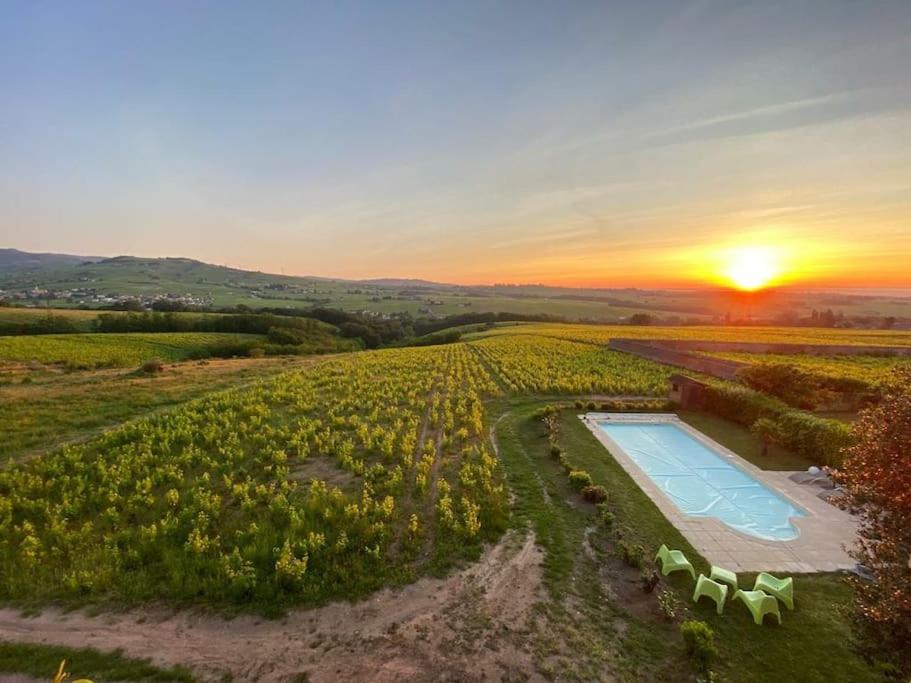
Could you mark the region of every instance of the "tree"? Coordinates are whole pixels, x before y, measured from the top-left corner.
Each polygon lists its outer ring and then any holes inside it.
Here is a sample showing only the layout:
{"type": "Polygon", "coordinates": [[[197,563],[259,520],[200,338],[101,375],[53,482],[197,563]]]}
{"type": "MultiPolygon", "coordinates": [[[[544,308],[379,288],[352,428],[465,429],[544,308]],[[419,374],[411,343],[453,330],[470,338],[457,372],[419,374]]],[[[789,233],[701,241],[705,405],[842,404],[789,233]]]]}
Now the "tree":
{"type": "Polygon", "coordinates": [[[750,428],[751,433],[761,442],[762,448],[762,456],[768,455],[770,445],[780,441],[780,430],[777,423],[773,420],[765,417],[761,417],[754,422],[750,428]]]}
{"type": "Polygon", "coordinates": [[[911,371],[906,370],[896,373],[896,381],[879,404],[864,411],[853,427],[854,444],[844,450],[844,464],[832,477],[845,490],[839,505],[859,514],[858,542],[851,555],[872,572],[873,580],[868,582],[855,579],[855,625],[861,648],[870,659],[890,667],[902,678],[911,674],[911,542],[911,371]]]}
{"type": "Polygon", "coordinates": [[[644,313],[637,313],[630,316],[629,321],[628,321],[630,325],[634,325],[647,326],[652,324],[653,320],[652,316],[648,314],[644,313]]]}

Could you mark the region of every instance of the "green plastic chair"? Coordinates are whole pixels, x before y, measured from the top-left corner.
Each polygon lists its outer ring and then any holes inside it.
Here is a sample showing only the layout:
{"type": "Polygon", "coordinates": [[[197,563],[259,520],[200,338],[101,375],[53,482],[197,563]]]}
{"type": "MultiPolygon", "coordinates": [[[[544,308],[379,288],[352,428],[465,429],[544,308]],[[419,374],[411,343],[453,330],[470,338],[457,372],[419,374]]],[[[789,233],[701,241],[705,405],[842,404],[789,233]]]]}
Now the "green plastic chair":
{"type": "Polygon", "coordinates": [[[659,549],[655,557],[655,562],[661,561],[662,569],[662,574],[666,576],[671,573],[677,571],[685,570],[689,572],[694,580],[696,579],[695,571],[692,565],[682,552],[678,550],[669,550],[666,545],[662,544],[659,549]]]}
{"type": "Polygon", "coordinates": [[[709,597],[715,601],[717,614],[721,615],[728,591],[728,586],[717,582],[700,573],[693,596],[693,601],[698,603],[700,597],[705,596],[709,597]]]}
{"type": "Polygon", "coordinates": [[[757,576],[754,586],[754,590],[760,590],[779,599],[790,610],[794,610],[794,583],[793,578],[789,577],[780,579],[770,574],[763,572],[757,576]]]}
{"type": "Polygon", "coordinates": [[[762,591],[758,590],[748,591],[739,590],[734,593],[732,601],[741,600],[753,616],[754,622],[758,625],[762,625],[765,615],[770,614],[775,616],[779,624],[781,624],[781,617],[777,600],[772,596],[766,594],[762,591]]]}
{"type": "Polygon", "coordinates": [[[710,578],[714,581],[725,583],[730,586],[733,591],[737,591],[739,587],[736,573],[720,567],[712,566],[710,572],[710,578]]]}

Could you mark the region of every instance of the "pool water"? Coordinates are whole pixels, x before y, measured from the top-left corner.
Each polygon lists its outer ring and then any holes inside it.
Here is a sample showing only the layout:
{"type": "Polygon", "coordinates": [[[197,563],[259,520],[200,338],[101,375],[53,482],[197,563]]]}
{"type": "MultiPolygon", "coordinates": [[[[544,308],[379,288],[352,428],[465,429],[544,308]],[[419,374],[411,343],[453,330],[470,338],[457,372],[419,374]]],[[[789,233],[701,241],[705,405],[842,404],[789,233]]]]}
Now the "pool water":
{"type": "Polygon", "coordinates": [[[799,533],[790,518],[806,516],[804,511],[786,500],[674,423],[622,422],[605,421],[597,424],[677,506],[686,515],[702,517],[715,517],[734,529],[763,539],[783,541],[795,539],[799,533]]]}

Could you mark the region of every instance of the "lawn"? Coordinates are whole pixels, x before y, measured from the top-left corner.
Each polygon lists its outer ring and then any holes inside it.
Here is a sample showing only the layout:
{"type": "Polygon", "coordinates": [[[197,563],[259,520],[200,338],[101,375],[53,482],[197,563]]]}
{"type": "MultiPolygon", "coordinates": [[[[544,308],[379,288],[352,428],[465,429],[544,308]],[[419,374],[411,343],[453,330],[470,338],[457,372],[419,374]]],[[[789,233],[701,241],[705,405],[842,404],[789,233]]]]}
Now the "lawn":
{"type": "Polygon", "coordinates": [[[57,646],[0,642],[0,673],[27,674],[41,680],[50,680],[57,671],[62,661],[66,661],[65,671],[71,674],[71,680],[89,677],[97,683],[103,680],[112,681],[132,681],[182,683],[192,683],[195,679],[187,670],[180,668],[161,669],[145,661],[127,658],[116,652],[103,653],[90,649],[76,649],[57,646]]]}
{"type": "Polygon", "coordinates": [[[758,467],[766,470],[803,471],[815,463],[791,452],[776,444],[770,445],[767,455],[763,455],[760,442],[745,427],[705,412],[689,411],[677,411],[682,420],[758,467]]]}
{"type": "MultiPolygon", "coordinates": [[[[585,503],[569,486],[563,469],[550,454],[543,427],[531,416],[541,403],[527,399],[498,407],[506,413],[497,426],[500,453],[510,485],[516,493],[515,524],[531,526],[547,553],[545,578],[552,598],[544,608],[552,619],[552,635],[539,639],[538,664],[564,679],[600,679],[606,667],[622,680],[692,681],[695,673],[687,663],[677,625],[684,616],[705,621],[715,630],[720,656],[714,668],[724,681],[758,682],[773,680],[791,681],[852,682],[877,680],[875,674],[851,651],[849,626],[843,611],[850,599],[850,588],[839,575],[816,575],[797,578],[798,608],[784,613],[782,626],[755,626],[745,610],[729,604],[722,616],[717,616],[712,605],[691,603],[692,579],[678,575],[661,582],[676,598],[680,609],[672,622],[659,613],[654,595],[646,595],[638,586],[639,571],[618,560],[619,540],[644,547],[648,561],[662,542],[684,551],[700,571],[708,572],[708,565],[577,418],[573,409],[561,412],[559,442],[573,466],[585,470],[610,492],[607,507],[615,517],[611,529],[599,522],[594,506],[585,503]]],[[[753,577],[741,575],[744,584],[753,577]]]]}

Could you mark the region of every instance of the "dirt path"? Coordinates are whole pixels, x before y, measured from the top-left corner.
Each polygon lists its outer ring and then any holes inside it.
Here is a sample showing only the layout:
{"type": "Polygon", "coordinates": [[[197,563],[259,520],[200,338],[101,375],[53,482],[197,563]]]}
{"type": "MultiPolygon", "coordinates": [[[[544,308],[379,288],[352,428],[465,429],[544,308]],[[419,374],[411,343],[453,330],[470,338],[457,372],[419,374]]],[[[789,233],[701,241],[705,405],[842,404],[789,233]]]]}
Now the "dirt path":
{"type": "Polygon", "coordinates": [[[533,668],[529,629],[534,607],[542,598],[542,552],[532,537],[509,533],[473,566],[445,579],[425,579],[399,590],[385,590],[358,604],[335,603],[318,609],[292,612],[285,619],[273,621],[247,616],[229,620],[202,614],[136,611],[100,616],[49,610],[28,619],[12,609],[0,610],[0,640],[43,643],[108,650],[122,649],[126,656],[148,658],[160,666],[186,665],[203,680],[218,680],[227,673],[237,681],[288,681],[305,672],[312,681],[364,680],[385,681],[539,679],[533,668]]]}

